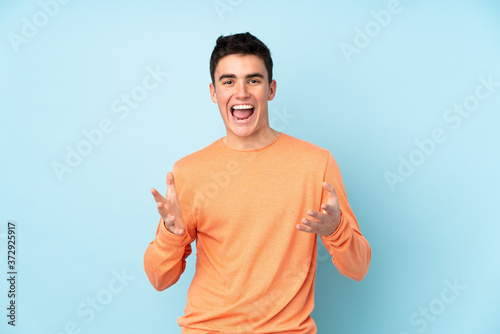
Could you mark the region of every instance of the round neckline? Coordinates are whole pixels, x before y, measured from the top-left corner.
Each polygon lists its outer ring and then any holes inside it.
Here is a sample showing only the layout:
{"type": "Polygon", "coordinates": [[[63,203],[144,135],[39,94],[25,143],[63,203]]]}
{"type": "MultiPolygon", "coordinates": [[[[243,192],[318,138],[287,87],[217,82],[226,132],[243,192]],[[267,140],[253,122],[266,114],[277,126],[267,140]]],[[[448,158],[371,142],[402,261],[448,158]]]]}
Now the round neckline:
{"type": "Polygon", "coordinates": [[[245,153],[246,152],[254,152],[264,150],[268,148],[278,142],[281,138],[285,136],[286,135],[282,132],[281,131],[279,135],[277,138],[267,145],[263,147],[257,149],[247,150],[240,150],[232,148],[226,145],[223,140],[224,137],[220,138],[219,140],[222,145],[226,148],[232,151],[245,153]]]}

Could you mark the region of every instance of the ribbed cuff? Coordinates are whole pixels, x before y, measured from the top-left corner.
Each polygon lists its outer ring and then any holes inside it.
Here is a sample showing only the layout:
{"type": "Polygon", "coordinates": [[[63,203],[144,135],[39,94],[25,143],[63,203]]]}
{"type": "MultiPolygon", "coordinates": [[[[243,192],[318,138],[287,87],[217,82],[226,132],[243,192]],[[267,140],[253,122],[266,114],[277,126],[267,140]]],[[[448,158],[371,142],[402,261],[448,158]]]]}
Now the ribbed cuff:
{"type": "Polygon", "coordinates": [[[322,236],[322,238],[324,238],[334,245],[335,245],[342,235],[347,227],[349,227],[349,225],[347,219],[345,219],[345,215],[341,212],[340,224],[337,227],[335,231],[331,234],[327,236],[322,236]]]}
{"type": "Polygon", "coordinates": [[[163,220],[164,219],[160,219],[159,232],[156,237],[157,241],[161,247],[183,246],[189,243],[189,235],[185,229],[184,233],[182,235],[178,235],[171,232],[167,229],[163,220]]]}

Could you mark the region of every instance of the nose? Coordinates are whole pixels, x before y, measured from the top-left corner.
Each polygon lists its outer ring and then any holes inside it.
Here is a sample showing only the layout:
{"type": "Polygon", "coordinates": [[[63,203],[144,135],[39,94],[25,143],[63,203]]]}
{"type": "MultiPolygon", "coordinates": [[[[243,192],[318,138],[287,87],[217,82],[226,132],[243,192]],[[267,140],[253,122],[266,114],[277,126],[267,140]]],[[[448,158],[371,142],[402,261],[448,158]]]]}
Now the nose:
{"type": "Polygon", "coordinates": [[[250,95],[246,83],[242,83],[238,85],[236,89],[235,97],[239,99],[244,99],[249,97],[250,95]]]}

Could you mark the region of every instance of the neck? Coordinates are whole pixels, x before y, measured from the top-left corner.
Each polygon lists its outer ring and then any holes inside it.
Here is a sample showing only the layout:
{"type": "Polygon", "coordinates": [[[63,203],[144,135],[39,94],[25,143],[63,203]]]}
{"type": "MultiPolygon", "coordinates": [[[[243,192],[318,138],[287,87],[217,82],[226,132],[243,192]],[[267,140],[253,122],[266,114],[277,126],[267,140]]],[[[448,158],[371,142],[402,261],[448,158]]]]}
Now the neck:
{"type": "Polygon", "coordinates": [[[269,127],[267,127],[256,132],[249,136],[242,137],[228,131],[226,135],[223,139],[223,141],[229,148],[237,150],[246,151],[254,150],[262,148],[269,145],[273,142],[279,137],[280,134],[281,133],[269,127]]]}

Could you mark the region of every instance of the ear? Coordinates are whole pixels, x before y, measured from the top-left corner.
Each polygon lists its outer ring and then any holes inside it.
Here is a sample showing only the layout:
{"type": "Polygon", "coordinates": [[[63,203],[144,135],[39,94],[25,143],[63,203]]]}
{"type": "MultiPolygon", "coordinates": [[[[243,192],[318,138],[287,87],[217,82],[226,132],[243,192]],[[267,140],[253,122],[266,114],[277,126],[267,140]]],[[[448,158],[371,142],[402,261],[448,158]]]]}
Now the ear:
{"type": "Polygon", "coordinates": [[[276,93],[276,89],[277,85],[276,80],[275,82],[274,78],[270,84],[269,94],[268,97],[268,101],[270,101],[274,99],[276,93]]]}
{"type": "Polygon", "coordinates": [[[210,83],[209,85],[211,98],[214,103],[217,103],[218,102],[216,93],[215,89],[215,85],[214,87],[213,83],[210,83]]]}

